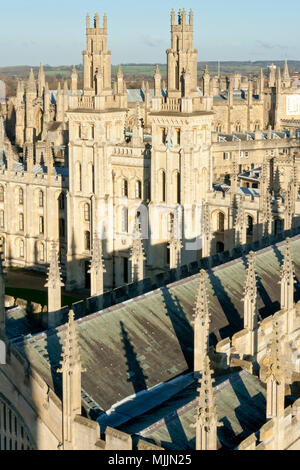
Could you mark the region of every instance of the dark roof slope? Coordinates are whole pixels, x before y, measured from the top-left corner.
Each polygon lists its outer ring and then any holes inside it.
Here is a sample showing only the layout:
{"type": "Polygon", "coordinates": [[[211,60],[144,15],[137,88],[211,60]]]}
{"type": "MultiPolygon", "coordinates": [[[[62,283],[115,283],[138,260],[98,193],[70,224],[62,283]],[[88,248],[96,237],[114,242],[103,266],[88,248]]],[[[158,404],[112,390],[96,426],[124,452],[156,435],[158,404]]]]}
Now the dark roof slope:
{"type": "MultiPolygon", "coordinates": [[[[178,376],[191,367],[193,363],[193,332],[192,319],[198,285],[198,276],[193,276],[169,286],[77,321],[83,363],[87,371],[83,375],[82,386],[89,407],[97,406],[106,411],[114,404],[131,395],[178,376]]],[[[211,318],[211,340],[215,341],[229,336],[243,327],[242,314],[242,302],[246,272],[245,260],[240,259],[208,271],[208,283],[211,318]]],[[[64,334],[64,326],[44,333],[19,344],[19,348],[50,386],[60,393],[60,378],[56,373],[60,359],[64,334]]],[[[280,265],[285,244],[266,248],[256,255],[256,270],[258,274],[259,313],[264,318],[280,309],[280,289],[278,284],[280,277],[280,265]]],[[[300,275],[300,237],[294,237],[291,246],[298,280],[300,275]]]]}

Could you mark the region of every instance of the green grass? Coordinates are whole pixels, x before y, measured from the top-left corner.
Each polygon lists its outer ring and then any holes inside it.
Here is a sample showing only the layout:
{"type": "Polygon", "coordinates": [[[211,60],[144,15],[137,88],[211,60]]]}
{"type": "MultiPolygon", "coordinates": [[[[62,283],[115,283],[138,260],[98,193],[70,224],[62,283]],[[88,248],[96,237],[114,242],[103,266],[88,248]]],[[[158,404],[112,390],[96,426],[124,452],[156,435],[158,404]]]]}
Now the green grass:
{"type": "MultiPolygon", "coordinates": [[[[38,290],[10,287],[6,287],[6,294],[15,298],[18,298],[37,303],[43,305],[41,306],[47,305],[48,298],[47,296],[47,292],[38,290]]],[[[82,299],[70,296],[62,295],[62,306],[70,306],[75,303],[82,299]]]]}

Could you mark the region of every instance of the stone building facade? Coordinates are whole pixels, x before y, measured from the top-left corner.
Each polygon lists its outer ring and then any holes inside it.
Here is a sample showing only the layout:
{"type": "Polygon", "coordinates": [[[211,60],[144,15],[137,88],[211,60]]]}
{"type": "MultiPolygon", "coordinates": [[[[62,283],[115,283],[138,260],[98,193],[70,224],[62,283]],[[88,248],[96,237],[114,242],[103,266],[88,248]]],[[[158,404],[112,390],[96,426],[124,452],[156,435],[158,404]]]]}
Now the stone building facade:
{"type": "Polygon", "coordinates": [[[236,74],[229,79],[211,77],[207,67],[198,88],[197,53],[193,45],[194,15],[181,10],[177,19],[174,10],[171,15],[171,47],[167,51],[167,85],[163,85],[159,67],[155,69],[153,89],[147,83],[142,85],[142,99],[132,101],[120,66],[115,83],[111,81],[111,53],[108,49],[108,29],[106,15],[101,23],[97,13],[92,21],[86,17],[86,48],[83,52],[84,76],[84,90],[78,90],[77,71],[73,69],[70,84],[66,82],[54,92],[49,90],[42,64],[36,81],[32,71],[27,83],[19,82],[16,96],[8,102],[5,119],[1,126],[0,142],[3,156],[0,183],[0,231],[5,244],[6,262],[12,265],[44,270],[49,262],[51,243],[57,243],[68,290],[90,286],[89,267],[95,238],[101,239],[105,270],[104,285],[108,289],[129,283],[132,277],[131,255],[134,228],[137,220],[141,226],[145,261],[145,275],[150,277],[223,250],[232,250],[236,242],[236,209],[240,199],[242,227],[242,242],[258,238],[262,230],[259,226],[266,216],[265,195],[270,198],[270,231],[288,227],[285,209],[289,200],[289,213],[294,225],[298,225],[299,153],[298,121],[300,114],[298,103],[299,90],[292,87],[287,62],[282,74],[272,66],[267,80],[262,72],[256,81],[250,81],[236,74]],[[239,188],[239,173],[265,165],[264,196],[258,192],[245,195],[239,188]],[[225,195],[212,184],[222,181],[231,185],[229,193],[225,195]]]}

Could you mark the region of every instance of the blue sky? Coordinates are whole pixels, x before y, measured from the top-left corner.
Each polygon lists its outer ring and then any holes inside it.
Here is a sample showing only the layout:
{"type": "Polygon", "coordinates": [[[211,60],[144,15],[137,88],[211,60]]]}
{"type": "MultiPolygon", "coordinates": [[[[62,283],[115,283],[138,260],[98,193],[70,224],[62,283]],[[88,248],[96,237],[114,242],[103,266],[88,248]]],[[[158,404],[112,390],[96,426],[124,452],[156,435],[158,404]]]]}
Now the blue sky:
{"type": "Polygon", "coordinates": [[[132,62],[159,63],[165,62],[165,51],[170,45],[170,9],[193,8],[195,17],[195,45],[199,50],[199,61],[221,60],[265,60],[300,59],[299,22],[300,0],[291,0],[284,2],[277,0],[218,0],[204,1],[188,0],[188,2],[173,0],[154,0],[145,2],[134,0],[96,0],[52,0],[48,2],[40,0],[14,0],[1,6],[0,51],[0,66],[11,65],[36,65],[40,62],[53,65],[78,63],[82,61],[81,52],[85,47],[85,15],[88,10],[92,16],[97,10],[101,17],[104,12],[108,14],[109,36],[109,47],[112,51],[112,64],[132,62]]]}

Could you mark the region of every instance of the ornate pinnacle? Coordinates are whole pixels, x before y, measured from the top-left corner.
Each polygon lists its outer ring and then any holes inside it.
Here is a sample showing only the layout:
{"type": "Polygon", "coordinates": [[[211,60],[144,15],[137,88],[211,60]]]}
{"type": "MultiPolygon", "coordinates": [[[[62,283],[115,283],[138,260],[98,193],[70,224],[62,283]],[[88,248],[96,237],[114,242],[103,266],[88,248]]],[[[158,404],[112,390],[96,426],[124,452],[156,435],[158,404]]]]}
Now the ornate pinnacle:
{"type": "Polygon", "coordinates": [[[103,261],[102,248],[102,244],[96,233],[94,235],[93,247],[92,252],[92,256],[89,273],[93,271],[97,272],[95,273],[102,272],[106,272],[103,261]]]}
{"type": "Polygon", "coordinates": [[[282,366],[282,361],[281,344],[279,332],[279,327],[277,319],[273,319],[273,325],[272,340],[270,348],[269,363],[268,371],[267,372],[266,379],[274,379],[277,383],[281,383],[285,379],[284,375],[284,370],[282,366]]]}
{"type": "Polygon", "coordinates": [[[253,304],[256,302],[257,296],[257,291],[256,278],[254,262],[255,255],[253,251],[252,250],[249,254],[248,259],[248,268],[246,281],[245,288],[245,297],[248,297],[253,304]]]}
{"type": "Polygon", "coordinates": [[[73,310],[69,310],[69,315],[66,333],[63,349],[63,358],[61,362],[61,369],[57,372],[61,373],[70,371],[75,365],[81,365],[80,352],[79,344],[78,339],[74,317],[74,313],[73,310]]]}
{"type": "Polygon", "coordinates": [[[136,261],[141,260],[145,260],[146,258],[145,257],[142,240],[142,236],[138,219],[136,219],[135,223],[132,237],[133,239],[133,243],[131,251],[131,260],[136,261]]]}
{"type": "Polygon", "coordinates": [[[236,213],[235,222],[235,226],[238,226],[239,228],[243,228],[245,224],[245,216],[242,198],[241,196],[236,195],[234,204],[235,204],[236,213]]]}
{"type": "Polygon", "coordinates": [[[210,216],[209,211],[209,205],[206,203],[204,206],[204,233],[207,238],[209,238],[211,234],[210,216]]]}
{"type": "Polygon", "coordinates": [[[47,282],[45,286],[46,287],[50,288],[55,289],[64,285],[62,281],[61,274],[61,270],[59,265],[57,249],[56,243],[52,242],[52,247],[50,253],[50,266],[49,266],[47,282]]]}
{"type": "Polygon", "coordinates": [[[202,321],[204,325],[204,321],[209,327],[210,317],[209,308],[209,304],[206,285],[206,278],[207,276],[205,270],[201,270],[200,272],[199,279],[199,283],[196,304],[195,309],[194,318],[199,317],[202,321]]]}
{"type": "Polygon", "coordinates": [[[290,242],[290,238],[286,238],[286,246],[283,264],[281,270],[281,281],[279,282],[287,282],[288,284],[291,282],[295,283],[294,278],[294,272],[295,274],[294,266],[291,253],[290,242]]]}
{"type": "Polygon", "coordinates": [[[201,378],[198,379],[199,388],[197,389],[199,393],[198,397],[195,417],[196,419],[196,423],[192,424],[191,427],[201,426],[205,427],[206,431],[210,431],[212,426],[216,426],[218,421],[217,414],[217,407],[215,401],[214,390],[213,386],[214,380],[212,377],[213,372],[210,367],[210,360],[208,356],[205,356],[203,363],[203,369],[201,378]]]}

